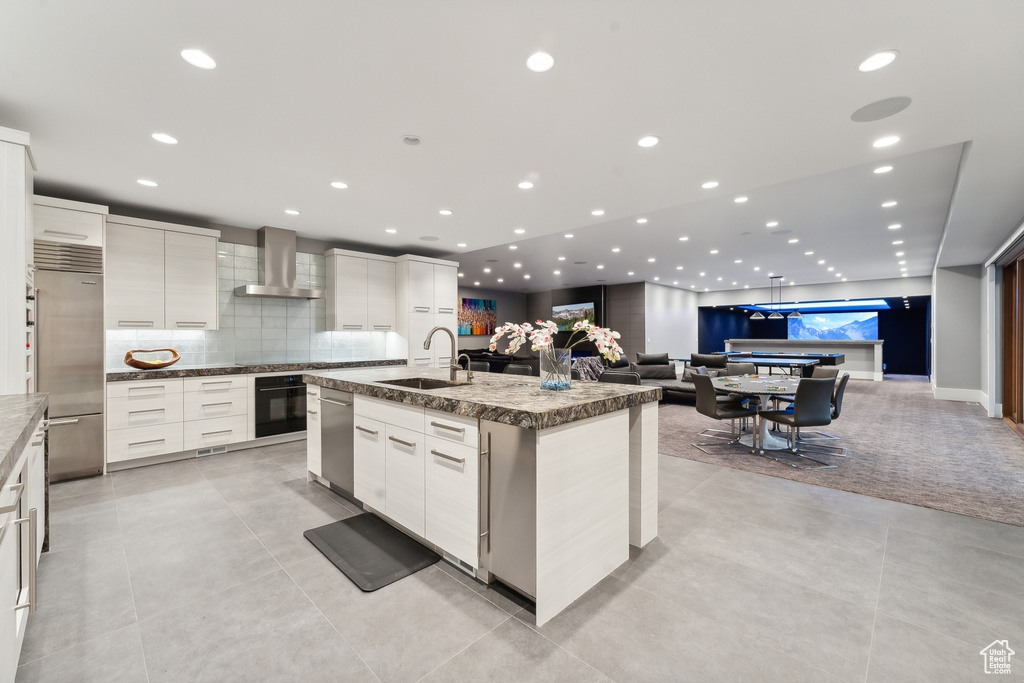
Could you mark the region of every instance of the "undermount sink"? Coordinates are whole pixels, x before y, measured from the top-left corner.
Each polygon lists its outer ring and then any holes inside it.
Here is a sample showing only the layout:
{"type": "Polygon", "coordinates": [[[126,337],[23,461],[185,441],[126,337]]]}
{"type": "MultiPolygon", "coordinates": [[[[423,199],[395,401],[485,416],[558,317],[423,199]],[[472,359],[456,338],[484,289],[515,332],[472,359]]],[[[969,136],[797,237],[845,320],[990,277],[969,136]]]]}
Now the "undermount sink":
{"type": "Polygon", "coordinates": [[[469,383],[464,382],[445,380],[433,378],[419,377],[407,378],[389,380],[381,380],[380,383],[422,390],[431,390],[464,385],[469,383]]]}

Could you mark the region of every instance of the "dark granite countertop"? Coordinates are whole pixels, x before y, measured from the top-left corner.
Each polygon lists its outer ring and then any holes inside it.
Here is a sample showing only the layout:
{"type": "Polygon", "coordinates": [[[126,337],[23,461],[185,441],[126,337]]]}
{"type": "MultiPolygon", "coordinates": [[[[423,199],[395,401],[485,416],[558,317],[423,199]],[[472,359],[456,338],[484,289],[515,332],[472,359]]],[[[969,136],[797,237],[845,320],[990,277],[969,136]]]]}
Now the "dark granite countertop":
{"type": "Polygon", "coordinates": [[[0,396],[0,485],[7,480],[17,461],[32,435],[34,428],[43,415],[48,406],[48,394],[16,394],[0,396]]]}
{"type": "MultiPolygon", "coordinates": [[[[450,378],[447,369],[401,367],[370,370],[347,370],[303,375],[304,382],[330,388],[460,415],[533,429],[544,429],[660,400],[661,388],[639,387],[610,383],[573,381],[570,390],[557,391],[540,389],[540,377],[486,373],[474,373],[473,383],[426,391],[381,384],[380,380],[414,377],[450,378]]],[[[459,381],[465,381],[466,372],[459,371],[459,381]]]]}
{"type": "Polygon", "coordinates": [[[121,371],[106,373],[106,382],[119,381],[211,376],[284,372],[301,372],[313,370],[321,370],[386,366],[406,366],[406,359],[379,359],[380,360],[289,363],[276,364],[230,365],[174,366],[165,369],[151,370],[143,370],[126,367],[121,371]]]}

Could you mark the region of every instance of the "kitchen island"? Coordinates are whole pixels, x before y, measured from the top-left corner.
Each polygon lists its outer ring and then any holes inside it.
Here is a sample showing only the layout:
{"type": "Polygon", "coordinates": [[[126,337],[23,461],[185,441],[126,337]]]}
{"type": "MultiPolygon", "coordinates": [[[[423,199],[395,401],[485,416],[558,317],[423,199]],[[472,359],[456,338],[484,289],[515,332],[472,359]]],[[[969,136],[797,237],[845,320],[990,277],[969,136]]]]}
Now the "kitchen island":
{"type": "MultiPolygon", "coordinates": [[[[325,397],[330,390],[351,393],[353,410],[354,496],[365,507],[435,549],[484,582],[500,580],[536,601],[536,624],[545,623],[628,559],[628,545],[643,546],[657,535],[657,406],[661,389],[574,381],[569,391],[542,391],[539,378],[475,372],[472,384],[465,383],[466,372],[458,372],[459,384],[424,390],[387,383],[417,377],[447,381],[447,369],[380,368],[304,374],[306,385],[317,385],[325,397]]],[[[322,446],[325,464],[333,446],[325,437],[322,446]]]]}

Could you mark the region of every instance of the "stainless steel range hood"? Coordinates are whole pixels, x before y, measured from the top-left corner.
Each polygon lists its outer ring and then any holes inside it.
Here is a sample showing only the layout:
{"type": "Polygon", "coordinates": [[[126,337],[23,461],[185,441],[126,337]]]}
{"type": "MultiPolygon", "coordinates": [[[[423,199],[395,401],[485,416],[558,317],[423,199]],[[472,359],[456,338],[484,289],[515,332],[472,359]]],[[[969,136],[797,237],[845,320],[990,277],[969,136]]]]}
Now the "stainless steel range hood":
{"type": "Polygon", "coordinates": [[[258,230],[259,266],[259,284],[248,284],[234,288],[235,296],[242,297],[258,297],[304,299],[318,299],[324,297],[325,291],[316,289],[302,289],[296,287],[296,235],[294,231],[265,226],[258,230]]]}

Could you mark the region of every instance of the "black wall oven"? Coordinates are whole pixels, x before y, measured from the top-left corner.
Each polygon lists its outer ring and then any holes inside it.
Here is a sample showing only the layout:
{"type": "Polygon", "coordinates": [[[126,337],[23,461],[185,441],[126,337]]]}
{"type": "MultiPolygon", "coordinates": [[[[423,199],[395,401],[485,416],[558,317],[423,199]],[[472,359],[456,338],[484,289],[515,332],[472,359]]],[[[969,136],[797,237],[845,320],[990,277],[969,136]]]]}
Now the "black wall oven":
{"type": "Polygon", "coordinates": [[[262,437],[306,430],[306,387],[300,374],[287,376],[259,377],[255,378],[255,437],[262,437]]]}

